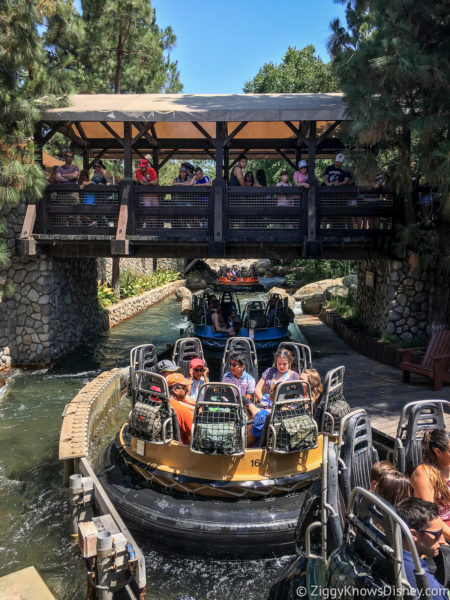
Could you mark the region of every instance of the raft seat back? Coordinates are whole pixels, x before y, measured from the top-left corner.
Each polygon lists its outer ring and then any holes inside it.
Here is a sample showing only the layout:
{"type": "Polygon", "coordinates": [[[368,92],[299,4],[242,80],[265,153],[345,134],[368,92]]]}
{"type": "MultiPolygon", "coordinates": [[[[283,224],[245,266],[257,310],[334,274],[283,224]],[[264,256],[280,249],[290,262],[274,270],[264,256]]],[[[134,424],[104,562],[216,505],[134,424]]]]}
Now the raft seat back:
{"type": "Polygon", "coordinates": [[[157,350],[153,344],[143,344],[145,345],[134,346],[130,351],[129,379],[128,394],[134,404],[135,397],[136,379],[135,373],[139,368],[139,361],[140,353],[142,349],[148,348],[151,353],[151,348],[155,349],[155,355],[157,350]]]}
{"type": "Polygon", "coordinates": [[[300,381],[291,381],[293,382],[280,383],[276,386],[272,409],[267,418],[267,437],[266,446],[269,451],[279,454],[283,454],[302,451],[306,451],[318,447],[318,429],[312,415],[312,405],[310,385],[306,382],[300,381]]]}
{"type": "Polygon", "coordinates": [[[169,392],[166,380],[161,375],[145,371],[138,370],[136,373],[136,399],[130,414],[129,426],[131,435],[149,442],[159,444],[168,443],[174,439],[173,416],[173,412],[169,400],[169,392]]]}
{"type": "Polygon", "coordinates": [[[194,358],[199,358],[204,360],[204,355],[200,340],[194,337],[187,338],[182,338],[177,340],[175,344],[172,356],[172,361],[181,368],[182,373],[185,377],[189,377],[189,367],[190,361],[194,358]]]}
{"type": "Polygon", "coordinates": [[[418,589],[425,592],[422,597],[427,597],[428,587],[415,545],[408,527],[398,516],[392,506],[376,495],[358,487],[353,490],[349,502],[344,533],[344,543],[330,554],[327,588],[336,590],[336,597],[348,598],[362,596],[372,596],[389,600],[400,599],[414,593],[407,580],[403,557],[403,539],[407,549],[411,553],[416,567],[416,581],[418,589]]]}
{"type": "Polygon", "coordinates": [[[239,353],[243,355],[245,360],[245,371],[254,377],[255,381],[258,379],[258,362],[255,344],[253,339],[238,337],[232,337],[227,340],[226,343],[222,360],[221,367],[220,379],[223,379],[224,374],[230,371],[230,367],[231,355],[235,353],[239,353]]]}
{"type": "Polygon", "coordinates": [[[203,454],[239,456],[244,455],[246,444],[246,421],[241,397],[237,385],[212,383],[203,385],[200,389],[194,412],[193,423],[191,431],[191,450],[196,453],[203,454]]]}
{"type": "Polygon", "coordinates": [[[369,489],[371,484],[370,473],[373,463],[378,460],[378,452],[373,448],[372,437],[372,432],[370,419],[365,410],[360,409],[352,412],[345,416],[341,422],[338,445],[340,469],[339,476],[339,484],[346,506],[351,494],[351,490],[355,487],[359,487],[369,489]]]}
{"type": "Polygon", "coordinates": [[[138,370],[156,372],[156,367],[158,360],[156,347],[152,344],[148,344],[140,347],[138,355],[138,370]]]}
{"type": "Polygon", "coordinates": [[[279,327],[284,327],[288,325],[293,321],[294,314],[289,305],[288,298],[283,298],[276,302],[274,321],[274,326],[279,327]]]}
{"type": "Polygon", "coordinates": [[[282,341],[279,345],[277,350],[286,349],[292,354],[294,360],[293,361],[292,369],[300,374],[306,369],[312,368],[312,364],[311,351],[308,345],[295,342],[287,341],[282,341]]]}
{"type": "Polygon", "coordinates": [[[438,429],[445,429],[444,409],[450,407],[450,402],[443,400],[422,400],[420,401],[412,402],[405,405],[402,411],[397,431],[394,447],[394,465],[400,472],[411,475],[414,470],[422,461],[422,448],[423,436],[426,431],[430,431],[438,429]]]}
{"type": "Polygon", "coordinates": [[[234,302],[230,301],[229,302],[225,302],[221,303],[221,315],[226,323],[230,315],[233,310],[236,310],[236,306],[234,302]]]}
{"type": "Polygon", "coordinates": [[[327,372],[324,382],[324,389],[321,400],[316,412],[316,419],[319,425],[319,429],[322,433],[337,436],[339,432],[340,422],[345,415],[350,413],[351,409],[345,399],[343,391],[345,366],[341,366],[327,372]]]}

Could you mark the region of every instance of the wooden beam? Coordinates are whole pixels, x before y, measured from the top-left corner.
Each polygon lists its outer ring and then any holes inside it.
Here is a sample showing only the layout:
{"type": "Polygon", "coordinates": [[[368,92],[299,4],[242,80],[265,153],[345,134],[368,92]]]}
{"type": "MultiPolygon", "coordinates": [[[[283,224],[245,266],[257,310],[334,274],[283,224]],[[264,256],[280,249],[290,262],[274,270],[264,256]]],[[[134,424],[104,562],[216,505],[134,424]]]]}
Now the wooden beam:
{"type": "Polygon", "coordinates": [[[216,180],[220,182],[223,181],[223,158],[224,136],[224,122],[216,122],[216,144],[215,142],[216,149],[216,180]]]}
{"type": "MultiPolygon", "coordinates": [[[[123,148],[124,146],[124,142],[116,132],[111,128],[107,122],[101,121],[100,122],[103,126],[114,138],[123,148]]],[[[125,128],[125,123],[129,123],[130,125],[130,132],[131,130],[131,124],[128,122],[124,122],[124,130],[125,128]]]]}
{"type": "Polygon", "coordinates": [[[321,134],[317,140],[317,146],[319,146],[322,141],[328,137],[330,133],[340,125],[342,121],[338,120],[339,121],[336,121],[330,126],[326,129],[326,131],[321,134]]]}
{"type": "Polygon", "coordinates": [[[36,204],[28,204],[27,207],[21,232],[20,239],[26,239],[32,236],[35,223],[36,219],[36,204]]]}
{"type": "Polygon", "coordinates": [[[172,157],[178,150],[178,148],[174,149],[166,156],[164,158],[159,164],[159,168],[162,168],[172,157]]]}
{"type": "Polygon", "coordinates": [[[285,124],[292,130],[295,135],[298,135],[299,129],[300,128],[295,127],[295,125],[290,121],[284,121],[285,124]]]}
{"type": "Polygon", "coordinates": [[[152,141],[156,143],[148,134],[149,129],[153,123],[147,122],[143,124],[138,123],[133,121],[133,125],[138,129],[138,133],[132,140],[131,144],[134,146],[136,142],[144,136],[149,142],[152,141]]]}
{"type": "Polygon", "coordinates": [[[74,122],[74,125],[75,127],[79,133],[82,139],[86,141],[87,139],[86,135],[82,127],[80,122],[74,122]]]}
{"type": "Polygon", "coordinates": [[[210,156],[213,161],[217,160],[216,159],[216,158],[215,154],[208,149],[203,150],[210,156]]]}
{"type": "Polygon", "coordinates": [[[157,140],[158,138],[156,132],[155,125],[153,122],[150,127],[151,132],[154,139],[157,140]]]}
{"type": "Polygon", "coordinates": [[[227,146],[232,139],[248,124],[248,121],[243,121],[225,138],[224,142],[224,146],[227,146]]]}
{"type": "Polygon", "coordinates": [[[59,132],[63,125],[64,124],[60,123],[59,124],[52,128],[51,129],[42,139],[42,143],[43,147],[57,132],[59,132]]]}
{"type": "Polygon", "coordinates": [[[215,142],[214,140],[204,128],[197,122],[192,122],[192,123],[203,136],[209,141],[212,146],[215,146],[215,142]]]}
{"type": "Polygon", "coordinates": [[[296,165],[282,150],[278,149],[277,150],[278,154],[280,154],[285,161],[295,170],[296,170],[296,165]]]}

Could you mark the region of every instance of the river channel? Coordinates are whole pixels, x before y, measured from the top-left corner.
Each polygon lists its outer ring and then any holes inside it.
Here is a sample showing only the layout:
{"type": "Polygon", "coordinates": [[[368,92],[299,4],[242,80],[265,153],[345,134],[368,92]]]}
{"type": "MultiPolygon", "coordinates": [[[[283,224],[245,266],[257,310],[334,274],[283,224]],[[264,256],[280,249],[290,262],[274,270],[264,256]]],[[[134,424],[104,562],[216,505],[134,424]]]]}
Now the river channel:
{"type": "MultiPolygon", "coordinates": [[[[47,370],[17,372],[0,398],[0,576],[32,565],[36,567],[57,600],[84,600],[86,591],[86,570],[77,550],[70,547],[68,495],[63,485],[62,465],[58,462],[58,445],[62,410],[84,384],[103,370],[128,365],[129,348],[147,342],[155,343],[160,353],[173,343],[187,323],[179,312],[179,304],[171,297],[109,331],[79,346],[47,370]]],[[[147,573],[147,599],[157,600],[263,600],[267,595],[271,582],[288,559],[284,557],[279,559],[244,561],[217,561],[169,554],[149,548],[136,536],[146,557],[147,573]]],[[[129,406],[126,401],[104,423],[99,434],[98,445],[106,445],[128,413],[129,406]]]]}

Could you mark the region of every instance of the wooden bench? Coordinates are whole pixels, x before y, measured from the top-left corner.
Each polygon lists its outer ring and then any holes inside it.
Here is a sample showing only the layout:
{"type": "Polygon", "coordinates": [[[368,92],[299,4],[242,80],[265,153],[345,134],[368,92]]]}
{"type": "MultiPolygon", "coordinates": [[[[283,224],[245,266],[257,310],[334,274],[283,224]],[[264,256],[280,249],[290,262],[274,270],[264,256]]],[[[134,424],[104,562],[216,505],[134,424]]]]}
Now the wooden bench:
{"type": "Polygon", "coordinates": [[[440,390],[444,382],[450,383],[450,330],[443,330],[433,335],[431,339],[421,362],[415,362],[411,360],[414,349],[408,349],[404,351],[402,362],[400,364],[400,368],[403,372],[403,382],[410,382],[410,373],[415,373],[433,379],[433,390],[440,390]]]}

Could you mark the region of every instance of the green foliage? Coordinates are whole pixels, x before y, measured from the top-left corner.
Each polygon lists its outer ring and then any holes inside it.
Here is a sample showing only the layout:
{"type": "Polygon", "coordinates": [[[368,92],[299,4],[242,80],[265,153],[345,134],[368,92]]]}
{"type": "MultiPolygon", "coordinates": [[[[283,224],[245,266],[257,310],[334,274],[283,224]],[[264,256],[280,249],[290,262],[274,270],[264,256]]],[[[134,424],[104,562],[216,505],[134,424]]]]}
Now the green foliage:
{"type": "MultiPolygon", "coordinates": [[[[149,275],[138,274],[129,270],[123,270],[120,274],[120,299],[123,299],[139,295],[147,291],[161,286],[179,279],[179,273],[169,270],[158,270],[149,275]]],[[[98,280],[98,296],[99,308],[104,308],[120,301],[114,292],[108,282],[102,283],[98,280]]]]}
{"type": "Polygon", "coordinates": [[[118,298],[117,297],[110,286],[106,281],[102,283],[99,279],[97,282],[98,286],[97,290],[98,296],[98,303],[99,309],[103,309],[114,304],[118,302],[118,298]]]}
{"type": "Polygon", "coordinates": [[[326,307],[331,309],[337,312],[344,318],[349,320],[351,324],[354,324],[355,319],[357,319],[356,308],[356,299],[354,289],[349,286],[347,296],[337,296],[333,297],[326,303],[326,307]]]}
{"type": "Polygon", "coordinates": [[[281,63],[277,65],[271,62],[264,65],[253,78],[245,83],[243,89],[244,93],[321,93],[337,91],[337,83],[332,72],[331,65],[324,63],[315,53],[314,45],[309,45],[300,50],[289,46],[281,63]]]}
{"type": "Polygon", "coordinates": [[[303,285],[325,279],[343,277],[352,273],[356,273],[356,266],[354,262],[349,260],[326,259],[297,259],[289,263],[288,267],[292,271],[285,277],[289,286],[294,286],[295,282],[299,282],[303,285]]]}
{"type": "Polygon", "coordinates": [[[408,341],[403,340],[398,336],[394,334],[383,333],[380,338],[383,341],[387,342],[396,346],[400,348],[417,348],[426,346],[428,342],[427,338],[421,337],[414,337],[408,341]]]}

